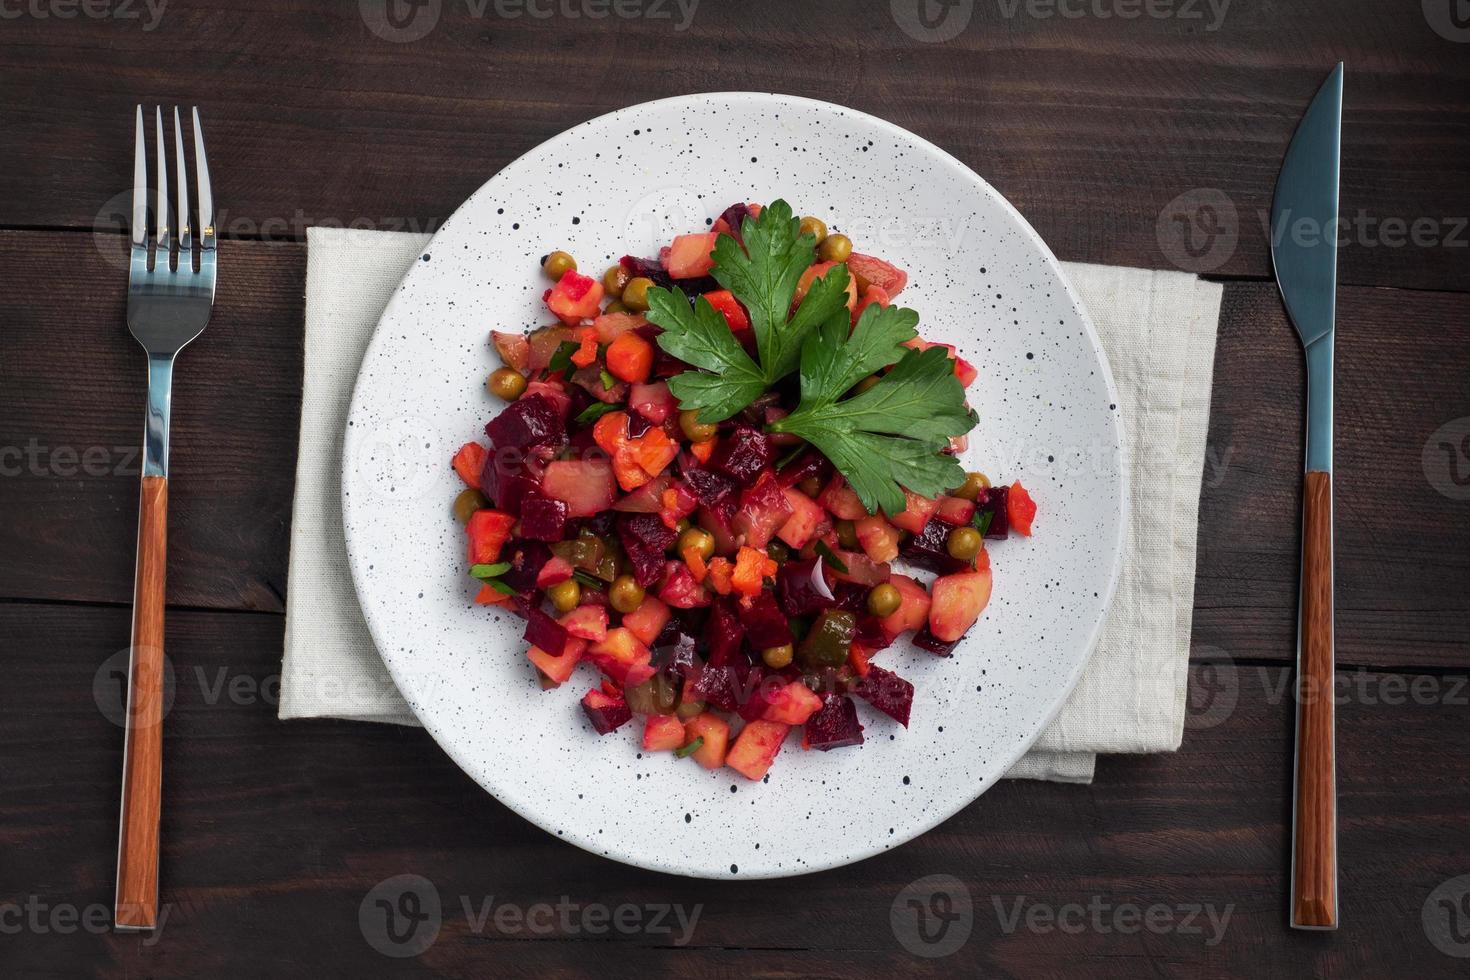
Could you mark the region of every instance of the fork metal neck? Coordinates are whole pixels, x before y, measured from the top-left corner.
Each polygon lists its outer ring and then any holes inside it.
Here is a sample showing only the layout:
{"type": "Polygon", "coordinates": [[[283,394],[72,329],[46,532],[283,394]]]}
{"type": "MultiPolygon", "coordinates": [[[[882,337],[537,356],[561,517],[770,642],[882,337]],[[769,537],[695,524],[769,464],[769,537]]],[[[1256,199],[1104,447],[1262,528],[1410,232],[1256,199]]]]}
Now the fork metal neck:
{"type": "Polygon", "coordinates": [[[143,476],[166,477],[168,468],[168,446],[172,379],[174,354],[150,354],[148,360],[148,396],[145,423],[143,476]]]}

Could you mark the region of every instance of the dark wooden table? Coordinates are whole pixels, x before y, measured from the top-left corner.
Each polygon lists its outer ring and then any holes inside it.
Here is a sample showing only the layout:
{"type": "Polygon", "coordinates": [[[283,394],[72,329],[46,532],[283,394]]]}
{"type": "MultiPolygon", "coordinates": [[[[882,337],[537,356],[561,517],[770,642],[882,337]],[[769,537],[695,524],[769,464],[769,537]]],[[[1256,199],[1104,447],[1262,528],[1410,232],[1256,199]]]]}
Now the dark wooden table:
{"type": "Polygon", "coordinates": [[[1470,831],[1470,423],[1470,31],[1450,0],[951,1],[917,20],[914,1],[699,2],[689,24],[672,0],[621,0],[623,15],[597,19],[598,0],[519,3],[422,0],[389,25],[367,0],[310,6],[281,0],[173,0],[160,10],[121,0],[29,0],[0,6],[0,755],[0,976],[824,976],[1465,975],[1469,939],[1470,831]],[[1091,787],[1008,782],[909,846],[843,869],[773,884],[698,882],[622,867],[559,842],[495,803],[418,730],[325,721],[284,724],[275,719],[301,373],[304,228],[315,223],[430,230],[496,169],[562,129],[613,108],[687,91],[765,88],[835,101],[881,115],[947,148],[995,183],[1065,259],[1198,271],[1225,282],[1199,540],[1190,725],[1177,755],[1102,759],[1091,787]],[[175,393],[168,644],[180,674],[167,729],[162,875],[169,918],[157,940],[109,934],[122,733],[96,706],[128,631],[144,373],[138,349],[125,332],[120,201],[130,184],[131,112],[137,102],[204,105],[225,241],[215,324],[185,356],[175,393]],[[1319,81],[1337,60],[1346,60],[1338,411],[1338,615],[1342,932],[1295,935],[1283,926],[1303,366],[1271,281],[1264,214],[1284,146],[1319,81]],[[358,917],[379,883],[402,874],[430,880],[443,905],[438,939],[415,958],[386,958],[358,917]],[[947,909],[919,878],[954,875],[971,916],[918,938],[909,897],[936,915],[947,909]],[[652,906],[700,911],[692,936],[658,930],[652,906]],[[596,918],[627,903],[623,928],[596,918]]]}

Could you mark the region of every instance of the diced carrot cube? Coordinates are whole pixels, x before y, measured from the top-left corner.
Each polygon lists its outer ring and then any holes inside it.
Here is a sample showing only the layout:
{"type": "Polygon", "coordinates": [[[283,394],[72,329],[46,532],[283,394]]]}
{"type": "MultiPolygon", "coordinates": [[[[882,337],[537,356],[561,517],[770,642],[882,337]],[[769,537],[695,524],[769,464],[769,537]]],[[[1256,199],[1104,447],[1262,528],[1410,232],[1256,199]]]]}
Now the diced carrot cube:
{"type": "Polygon", "coordinates": [[[452,464],[457,473],[469,488],[477,488],[480,484],[480,475],[489,451],[478,443],[470,442],[462,446],[453,457],[452,464]]]}

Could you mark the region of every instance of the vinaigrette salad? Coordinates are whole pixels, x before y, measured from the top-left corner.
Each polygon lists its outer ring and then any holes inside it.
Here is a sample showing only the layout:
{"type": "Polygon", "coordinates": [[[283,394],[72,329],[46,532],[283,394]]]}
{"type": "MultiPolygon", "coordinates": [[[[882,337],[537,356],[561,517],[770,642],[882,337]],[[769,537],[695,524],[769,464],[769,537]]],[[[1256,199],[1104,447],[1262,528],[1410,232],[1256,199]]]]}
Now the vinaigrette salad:
{"type": "Polygon", "coordinates": [[[993,590],[988,542],[1031,533],[1037,506],[1018,481],[1006,486],[962,469],[957,458],[976,419],[963,394],[978,372],[951,347],[919,339],[916,312],[893,305],[909,278],[905,272],[780,202],[732,205],[705,231],[679,235],[654,258],[624,257],[598,280],[582,274],[565,251],[544,257],[545,305],[556,322],[525,334],[490,332],[503,365],[487,379],[489,392],[507,403],[485,427],[487,441],[466,443],[451,461],[466,486],[452,506],[466,533],[468,572],[480,585],[475,601],[525,618],[526,658],[545,689],[575,681],[580,664],[590,665],[581,708],[596,733],[609,734],[638,719],[642,748],[762,780],[794,728],[801,749],[831,750],[864,742],[858,704],[907,727],[914,686],[874,661],[905,633],[921,649],[946,658],[980,616],[993,590]]]}

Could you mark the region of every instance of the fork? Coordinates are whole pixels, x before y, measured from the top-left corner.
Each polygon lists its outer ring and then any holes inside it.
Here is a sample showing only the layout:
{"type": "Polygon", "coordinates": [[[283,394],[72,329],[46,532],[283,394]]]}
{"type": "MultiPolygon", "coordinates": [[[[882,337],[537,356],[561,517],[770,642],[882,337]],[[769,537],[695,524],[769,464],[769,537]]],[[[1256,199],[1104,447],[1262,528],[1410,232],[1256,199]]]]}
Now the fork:
{"type": "Polygon", "coordinates": [[[167,156],[161,107],[155,110],[157,179],[151,268],[149,240],[148,178],[143,108],[136,110],[135,150],[127,313],[128,328],[147,353],[148,381],[130,653],[114,922],[117,930],[151,930],[157,925],[164,685],[164,624],[169,420],[173,366],[177,352],[201,333],[210,319],[216,284],[216,243],[212,192],[198,112],[192,113],[199,218],[197,250],[191,226],[183,134],[177,107],[173,109],[176,209],[170,212],[167,156]]]}

